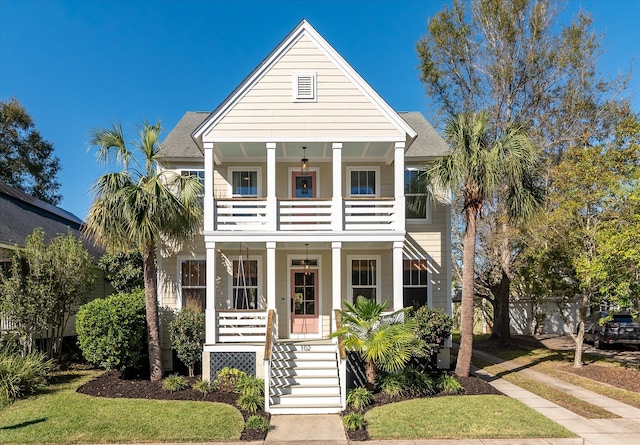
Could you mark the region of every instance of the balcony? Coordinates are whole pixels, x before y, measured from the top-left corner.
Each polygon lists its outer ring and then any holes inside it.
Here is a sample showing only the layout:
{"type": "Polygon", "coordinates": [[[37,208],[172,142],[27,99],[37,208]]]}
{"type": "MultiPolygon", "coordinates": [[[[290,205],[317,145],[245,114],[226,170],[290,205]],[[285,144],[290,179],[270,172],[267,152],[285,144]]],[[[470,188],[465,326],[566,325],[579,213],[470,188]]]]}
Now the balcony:
{"type": "Polygon", "coordinates": [[[396,204],[394,198],[364,199],[345,199],[334,212],[334,201],[330,199],[281,199],[276,201],[274,212],[270,210],[267,199],[254,198],[215,199],[214,214],[214,231],[336,231],[396,231],[396,204]],[[275,215],[274,220],[269,215],[275,215]]]}

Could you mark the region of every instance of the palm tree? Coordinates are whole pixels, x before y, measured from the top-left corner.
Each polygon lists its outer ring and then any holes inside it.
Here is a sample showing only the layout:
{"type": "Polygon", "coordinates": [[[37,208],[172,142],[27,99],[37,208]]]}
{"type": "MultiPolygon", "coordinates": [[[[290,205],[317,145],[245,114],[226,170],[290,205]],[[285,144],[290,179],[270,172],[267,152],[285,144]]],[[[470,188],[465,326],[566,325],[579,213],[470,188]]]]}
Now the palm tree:
{"type": "Polygon", "coordinates": [[[389,314],[382,314],[386,307],[386,303],[381,303],[359,296],[353,305],[345,301],[344,305],[348,309],[340,311],[341,328],[332,333],[330,337],[340,337],[346,349],[359,352],[365,363],[367,380],[371,388],[375,387],[378,367],[386,372],[393,372],[403,368],[409,361],[416,345],[415,324],[407,315],[408,308],[402,309],[389,314]]]}
{"type": "Polygon", "coordinates": [[[522,127],[511,126],[491,144],[488,129],[488,118],[486,112],[476,113],[461,113],[449,119],[446,124],[445,134],[452,151],[449,156],[439,159],[424,174],[424,183],[431,191],[433,197],[442,202],[450,202],[449,190],[457,190],[460,195],[466,228],[464,234],[462,280],[461,326],[461,340],[455,373],[459,376],[469,376],[472,348],[475,247],[476,239],[476,221],[486,201],[498,198],[508,211],[508,219],[521,221],[531,218],[542,202],[542,195],[536,181],[539,158],[539,151],[530,140],[522,127]]]}
{"type": "Polygon", "coordinates": [[[123,169],[119,172],[109,172],[98,178],[92,189],[94,200],[89,210],[85,230],[86,235],[105,248],[123,251],[139,250],[143,259],[143,264],[150,373],[151,380],[162,379],[162,369],[159,333],[156,269],[156,247],[160,242],[178,243],[195,234],[202,223],[202,210],[200,200],[202,186],[196,177],[158,172],[158,163],[160,123],[150,124],[144,121],[139,133],[139,139],[134,144],[140,163],[126,144],[121,125],[114,123],[111,129],[96,129],[91,132],[91,144],[99,147],[98,160],[106,163],[113,159],[123,169]]]}

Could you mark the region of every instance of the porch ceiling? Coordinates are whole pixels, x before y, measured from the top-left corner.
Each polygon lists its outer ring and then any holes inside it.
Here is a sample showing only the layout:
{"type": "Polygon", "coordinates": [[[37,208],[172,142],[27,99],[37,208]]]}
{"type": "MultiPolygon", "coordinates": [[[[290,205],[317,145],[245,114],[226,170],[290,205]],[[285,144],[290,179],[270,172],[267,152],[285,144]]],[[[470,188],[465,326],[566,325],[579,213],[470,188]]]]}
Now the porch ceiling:
{"type": "MultiPolygon", "coordinates": [[[[283,142],[276,144],[276,160],[287,162],[299,162],[303,154],[302,146],[307,147],[306,155],[310,162],[332,162],[332,142],[283,142]]],[[[215,153],[219,162],[244,162],[251,161],[264,162],[266,158],[266,142],[220,142],[215,144],[215,153]]],[[[345,142],[342,147],[342,154],[343,162],[365,160],[369,162],[390,162],[393,158],[393,150],[394,144],[390,142],[345,142]]]]}

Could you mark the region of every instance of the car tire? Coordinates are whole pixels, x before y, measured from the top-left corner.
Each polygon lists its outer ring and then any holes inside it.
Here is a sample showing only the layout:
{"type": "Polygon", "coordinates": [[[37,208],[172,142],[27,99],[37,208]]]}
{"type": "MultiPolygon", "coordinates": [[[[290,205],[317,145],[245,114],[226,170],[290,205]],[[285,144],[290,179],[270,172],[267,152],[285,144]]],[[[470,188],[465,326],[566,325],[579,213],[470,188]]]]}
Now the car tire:
{"type": "Polygon", "coordinates": [[[599,337],[599,336],[596,335],[594,338],[594,346],[595,348],[600,350],[605,349],[604,346],[605,346],[604,344],[599,337]]]}

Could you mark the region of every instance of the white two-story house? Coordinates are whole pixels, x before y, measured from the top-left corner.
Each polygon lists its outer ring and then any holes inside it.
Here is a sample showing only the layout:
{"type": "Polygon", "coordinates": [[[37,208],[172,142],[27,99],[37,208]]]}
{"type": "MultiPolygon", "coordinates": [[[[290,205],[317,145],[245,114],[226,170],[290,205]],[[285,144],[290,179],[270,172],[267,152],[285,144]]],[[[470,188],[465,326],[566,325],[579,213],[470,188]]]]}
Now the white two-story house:
{"type": "MultiPolygon", "coordinates": [[[[215,372],[223,367],[237,367],[266,379],[266,409],[272,412],[336,412],[344,407],[347,365],[329,334],[336,328],[336,311],[360,295],[388,304],[390,309],[427,304],[451,312],[450,207],[428,203],[425,213],[417,214],[406,207],[407,184],[427,163],[447,154],[448,146],[419,112],[395,112],[307,21],[302,21],[213,112],[187,112],[162,144],[163,168],[184,174],[197,175],[204,181],[204,222],[200,240],[176,252],[162,246],[158,261],[160,304],[174,308],[191,307],[206,312],[206,342],[203,353],[203,378],[215,378],[215,372]]],[[[165,365],[170,370],[170,345],[165,334],[165,365]]],[[[439,357],[444,366],[448,363],[448,348],[439,357]]]]}

